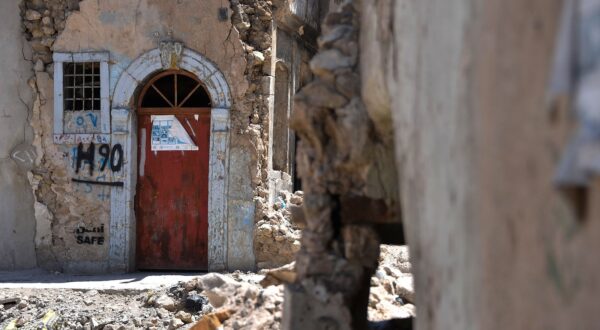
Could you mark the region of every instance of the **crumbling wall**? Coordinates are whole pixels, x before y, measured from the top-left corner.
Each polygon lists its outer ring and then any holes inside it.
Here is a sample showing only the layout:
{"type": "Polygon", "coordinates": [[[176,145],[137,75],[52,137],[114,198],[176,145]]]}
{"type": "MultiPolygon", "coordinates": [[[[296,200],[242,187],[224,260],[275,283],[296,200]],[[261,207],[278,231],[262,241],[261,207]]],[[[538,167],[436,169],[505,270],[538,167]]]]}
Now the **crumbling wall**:
{"type": "Polygon", "coordinates": [[[254,242],[254,246],[257,263],[257,267],[262,269],[279,267],[290,263],[295,260],[295,256],[300,248],[300,240],[301,228],[296,224],[292,222],[292,211],[301,209],[303,200],[303,192],[299,191],[293,194],[285,191],[282,191],[277,198],[276,202],[270,210],[256,224],[254,242]]]}
{"type": "MultiPolygon", "coordinates": [[[[252,253],[252,257],[242,254],[243,248],[229,254],[229,262],[240,265],[238,268],[251,268],[250,260],[255,260],[259,268],[283,264],[291,261],[298,248],[297,229],[292,226],[283,209],[273,209],[273,203],[279,203],[277,197],[286,195],[291,188],[292,162],[287,151],[282,162],[286,169],[273,170],[272,160],[274,139],[281,137],[273,134],[273,125],[276,120],[275,116],[288,115],[287,108],[279,112],[274,112],[275,103],[276,71],[280,61],[286,61],[289,81],[285,82],[283,93],[293,94],[296,88],[305,82],[306,64],[308,60],[308,52],[305,45],[290,37],[283,44],[280,40],[284,38],[281,31],[275,29],[274,14],[275,6],[269,1],[232,0],[231,7],[233,12],[232,23],[239,32],[244,48],[247,64],[245,72],[249,86],[243,101],[253,110],[234,119],[246,123],[250,117],[250,122],[239,137],[240,157],[245,157],[252,160],[251,173],[239,172],[239,180],[248,182],[253,190],[239,191],[230,191],[233,196],[245,196],[230,203],[230,240],[239,241],[240,236],[247,236],[248,230],[253,230],[254,234],[252,253]],[[249,205],[247,199],[253,197],[254,203],[249,205]],[[254,229],[249,229],[245,224],[250,222],[254,229]],[[254,210],[254,214],[250,214],[247,210],[254,210]]],[[[287,118],[279,118],[282,124],[280,128],[281,135],[288,131],[287,118]]],[[[285,139],[286,148],[293,147],[293,141],[285,139]]]]}
{"type": "MultiPolygon", "coordinates": [[[[233,113],[232,119],[232,125],[241,128],[232,135],[232,152],[237,152],[239,156],[250,160],[251,166],[249,172],[243,171],[237,173],[238,180],[247,182],[248,188],[245,192],[230,190],[231,197],[235,200],[230,202],[229,211],[230,220],[229,235],[230,242],[238,242],[240,237],[245,237],[244,248],[229,251],[228,262],[238,269],[255,269],[254,231],[255,223],[262,218],[268,210],[269,189],[268,185],[269,171],[268,164],[269,114],[273,104],[273,80],[272,43],[273,39],[272,18],[272,5],[270,1],[231,0],[232,24],[238,32],[243,46],[243,54],[246,58],[245,79],[248,83],[248,88],[241,100],[247,112],[233,113]]],[[[231,173],[236,169],[230,168],[231,173]]]]}
{"type": "Polygon", "coordinates": [[[33,206],[33,196],[27,180],[27,171],[30,170],[36,157],[35,150],[31,147],[32,133],[28,123],[31,113],[32,96],[27,83],[31,75],[31,49],[22,35],[21,28],[19,1],[2,1],[0,5],[0,55],[2,59],[0,65],[0,132],[0,222],[2,226],[0,233],[0,270],[10,270],[35,267],[36,262],[33,238],[35,234],[35,226],[33,206]]]}
{"type": "Polygon", "coordinates": [[[370,278],[377,266],[380,239],[376,231],[370,224],[373,219],[347,219],[342,214],[355,206],[358,210],[363,205],[352,205],[346,201],[355,198],[369,198],[368,190],[369,172],[376,162],[375,146],[379,143],[376,130],[361,97],[359,50],[359,4],[349,1],[342,5],[340,11],[328,14],[322,25],[322,34],[318,41],[320,50],[310,62],[311,69],[316,78],[296,95],[292,126],[301,137],[298,147],[298,172],[303,181],[304,192],[304,216],[306,228],[302,231],[301,248],[296,257],[296,267],[298,278],[296,284],[287,288],[283,325],[285,329],[328,327],[342,329],[365,329],[370,278]]]}
{"type": "MultiPolygon", "coordinates": [[[[75,163],[76,146],[53,144],[53,118],[54,108],[52,48],[57,37],[65,28],[67,19],[71,12],[79,9],[79,0],[46,0],[27,0],[22,7],[22,16],[25,33],[33,50],[31,60],[34,65],[35,77],[29,81],[34,95],[31,123],[34,133],[33,143],[37,156],[34,168],[28,176],[36,198],[35,205],[36,230],[35,239],[37,256],[40,267],[64,271],[81,270],[86,269],[90,271],[103,269],[101,262],[107,255],[106,233],[109,226],[109,188],[88,185],[84,187],[71,184],[71,178],[75,176],[75,163]],[[81,244],[83,236],[78,233],[84,229],[101,231],[94,244],[81,244]]],[[[99,173],[98,177],[103,177],[105,181],[109,181],[105,173],[99,173]]]]}
{"type": "MultiPolygon", "coordinates": [[[[93,172],[85,162],[80,170],[76,164],[77,144],[55,144],[52,139],[53,131],[53,71],[52,52],[110,52],[110,95],[114,94],[115,82],[129,64],[140,55],[157,47],[161,40],[180,40],[186,47],[196,50],[214,62],[225,74],[232,91],[234,102],[230,115],[230,128],[227,207],[227,262],[231,269],[255,269],[254,244],[254,228],[257,221],[268,220],[271,209],[269,198],[269,116],[272,112],[275,63],[272,59],[273,25],[271,1],[230,1],[229,7],[218,1],[188,2],[166,2],[147,0],[131,3],[119,1],[63,0],[28,0],[22,8],[23,24],[34,53],[31,59],[35,67],[36,76],[30,85],[35,94],[32,123],[35,133],[34,143],[37,153],[36,166],[29,177],[36,196],[37,242],[38,253],[43,267],[67,271],[74,270],[105,271],[109,236],[116,234],[109,232],[111,187],[72,183],[71,178],[83,176],[95,181],[111,181],[111,170],[98,171],[102,164],[97,163],[93,172]],[[85,229],[102,231],[102,244],[78,245],[77,231],[85,229]]],[[[295,240],[290,242],[291,248],[298,245],[295,240]]],[[[306,53],[302,51],[302,60],[306,61],[306,53]]]]}
{"type": "Polygon", "coordinates": [[[105,271],[107,266],[108,241],[113,233],[108,232],[110,220],[110,198],[111,188],[70,182],[75,175],[89,176],[98,181],[111,181],[111,171],[99,172],[100,164],[96,164],[94,172],[85,164],[77,174],[75,163],[76,144],[53,144],[53,107],[52,52],[78,52],[101,51],[110,53],[110,96],[114,93],[115,82],[128,65],[140,55],[157,47],[161,40],[180,40],[186,47],[200,52],[216,64],[225,75],[234,100],[230,115],[231,123],[228,206],[229,268],[248,269],[254,268],[252,231],[255,215],[255,197],[258,193],[263,171],[265,152],[263,145],[266,138],[261,129],[268,100],[269,79],[263,79],[263,52],[268,55],[270,41],[268,16],[253,14],[254,30],[242,31],[243,36],[257,47],[244,45],[228,17],[230,11],[220,1],[184,2],[142,1],[135,3],[116,1],[94,1],[30,0],[23,8],[23,22],[34,50],[36,77],[31,84],[36,96],[31,123],[35,132],[35,145],[39,155],[30,179],[36,195],[37,241],[39,257],[43,267],[68,271],[105,271]],[[79,244],[76,231],[85,229],[102,231],[102,244],[79,244]]]}

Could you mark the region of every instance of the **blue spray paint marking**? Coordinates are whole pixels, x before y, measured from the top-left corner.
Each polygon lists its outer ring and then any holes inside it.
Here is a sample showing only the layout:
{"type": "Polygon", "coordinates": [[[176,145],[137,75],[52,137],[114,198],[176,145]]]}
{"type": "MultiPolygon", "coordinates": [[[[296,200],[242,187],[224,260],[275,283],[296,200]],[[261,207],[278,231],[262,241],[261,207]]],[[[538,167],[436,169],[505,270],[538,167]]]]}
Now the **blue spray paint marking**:
{"type": "Polygon", "coordinates": [[[77,147],[73,147],[71,150],[71,156],[72,154],[71,160],[71,164],[72,168],[75,168],[76,166],[76,162],[75,164],[77,153],[77,147]]]}
{"type": "Polygon", "coordinates": [[[101,193],[96,196],[102,201],[105,201],[109,199],[110,198],[110,194],[107,194],[104,187],[103,189],[102,187],[102,189],[101,193]]]}
{"type": "Polygon", "coordinates": [[[85,122],[84,118],[82,116],[78,116],[76,119],[76,124],[79,126],[83,126],[85,122]]]}
{"type": "MultiPolygon", "coordinates": [[[[105,192],[105,188],[102,188],[101,192],[96,196],[102,201],[105,201],[109,199],[110,197],[110,195],[105,192]]],[[[96,177],[96,181],[101,182],[106,182],[106,174],[103,174],[96,177]]]]}
{"type": "Polygon", "coordinates": [[[97,127],[97,116],[93,114],[89,113],[88,112],[87,117],[88,115],[94,127],[97,127]]]}
{"type": "Polygon", "coordinates": [[[279,200],[281,204],[281,208],[284,209],[286,208],[286,204],[284,199],[282,197],[278,197],[278,201],[279,200]]]}

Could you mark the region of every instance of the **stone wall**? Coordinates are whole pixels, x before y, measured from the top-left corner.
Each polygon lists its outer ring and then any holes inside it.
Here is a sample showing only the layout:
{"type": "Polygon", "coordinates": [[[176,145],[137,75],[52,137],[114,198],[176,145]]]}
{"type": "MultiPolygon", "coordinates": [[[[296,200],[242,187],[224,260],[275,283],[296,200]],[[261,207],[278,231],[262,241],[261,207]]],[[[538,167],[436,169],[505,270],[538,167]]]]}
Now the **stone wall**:
{"type": "Polygon", "coordinates": [[[27,171],[31,169],[36,157],[35,149],[31,148],[32,132],[27,121],[31,117],[32,94],[27,83],[32,74],[31,55],[31,49],[26,41],[22,36],[19,1],[2,1],[0,5],[0,57],[3,61],[0,67],[0,74],[2,78],[0,82],[0,221],[2,225],[0,232],[0,270],[10,270],[35,267],[36,263],[34,239],[35,235],[35,224],[33,204],[33,198],[27,177],[27,171]]]}
{"type": "Polygon", "coordinates": [[[363,54],[359,50],[359,38],[361,31],[359,2],[347,1],[336,11],[329,13],[323,21],[321,35],[318,40],[319,51],[309,63],[315,79],[296,94],[292,126],[300,137],[297,156],[298,172],[302,180],[305,194],[303,203],[304,215],[294,219],[304,222],[300,250],[296,257],[297,282],[287,288],[283,324],[284,329],[329,327],[339,329],[363,329],[367,327],[366,319],[370,277],[376,268],[380,242],[384,239],[377,227],[382,223],[398,223],[400,219],[397,192],[394,186],[395,176],[394,157],[389,155],[391,137],[389,132],[378,132],[378,126],[361,95],[361,63],[363,54]],[[373,214],[373,205],[377,205],[379,214],[373,214]]]}
{"type": "Polygon", "coordinates": [[[230,190],[232,194],[229,211],[230,215],[229,240],[238,243],[243,236],[243,248],[229,250],[228,260],[237,269],[255,269],[254,250],[254,225],[262,216],[269,207],[267,203],[269,192],[268,182],[269,172],[268,160],[269,116],[273,101],[273,87],[274,80],[272,56],[273,31],[272,24],[272,6],[270,2],[264,1],[232,0],[231,4],[233,25],[239,33],[247,63],[245,72],[248,88],[241,100],[247,111],[236,114],[232,117],[232,124],[242,128],[239,132],[232,137],[232,151],[236,150],[239,156],[251,160],[251,166],[249,171],[241,171],[233,166],[229,169],[234,174],[237,180],[245,182],[246,189],[242,191],[230,190]]]}

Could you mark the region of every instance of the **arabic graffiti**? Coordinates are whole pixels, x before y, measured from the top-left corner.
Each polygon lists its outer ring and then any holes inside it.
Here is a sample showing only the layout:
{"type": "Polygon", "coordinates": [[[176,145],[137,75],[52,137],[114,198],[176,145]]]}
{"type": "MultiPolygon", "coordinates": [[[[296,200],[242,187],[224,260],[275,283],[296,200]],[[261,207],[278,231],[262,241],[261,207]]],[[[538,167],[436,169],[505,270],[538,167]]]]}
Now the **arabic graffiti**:
{"type": "Polygon", "coordinates": [[[100,245],[104,245],[105,238],[104,237],[104,226],[103,224],[99,227],[87,228],[83,226],[78,226],[75,230],[77,244],[100,245]]]}

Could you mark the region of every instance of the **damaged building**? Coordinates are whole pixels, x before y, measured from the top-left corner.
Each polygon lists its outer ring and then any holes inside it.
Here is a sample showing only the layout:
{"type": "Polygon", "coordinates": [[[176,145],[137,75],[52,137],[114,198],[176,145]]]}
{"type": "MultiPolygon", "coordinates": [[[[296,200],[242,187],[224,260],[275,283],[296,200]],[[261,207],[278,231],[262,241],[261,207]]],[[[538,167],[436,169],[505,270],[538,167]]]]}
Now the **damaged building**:
{"type": "MultiPolygon", "coordinates": [[[[600,144],[598,82],[600,39],[599,0],[329,0],[137,0],[24,0],[0,4],[1,45],[0,123],[0,268],[9,270],[39,267],[56,271],[101,273],[140,270],[251,270],[293,263],[278,269],[287,279],[264,277],[281,285],[273,290],[281,303],[266,303],[264,292],[226,283],[226,275],[210,273],[206,278],[221,278],[220,306],[235,299],[238,310],[229,324],[268,319],[273,328],[294,329],[532,329],[596,329],[600,321],[596,308],[600,270],[595,253],[600,241],[600,144]],[[391,305],[411,308],[404,318],[374,324],[367,318],[375,287],[388,291],[391,305]],[[384,244],[405,245],[402,262],[409,265],[395,278],[378,270],[384,244]],[[248,307],[264,310],[251,316],[248,307]]],[[[188,289],[211,290],[195,281],[188,289]]]]}
{"type": "MultiPolygon", "coordinates": [[[[255,269],[261,255],[255,255],[254,224],[266,215],[281,192],[298,188],[294,158],[296,139],[289,127],[293,94],[312,78],[307,64],[315,51],[321,13],[330,6],[325,0],[275,4],[270,1],[156,1],[28,0],[3,2],[2,7],[2,90],[2,150],[0,192],[0,216],[5,227],[1,232],[0,268],[9,270],[36,267],[67,272],[119,272],[140,269],[207,270],[255,269]]],[[[290,255],[299,249],[297,241],[290,255]]]]}

